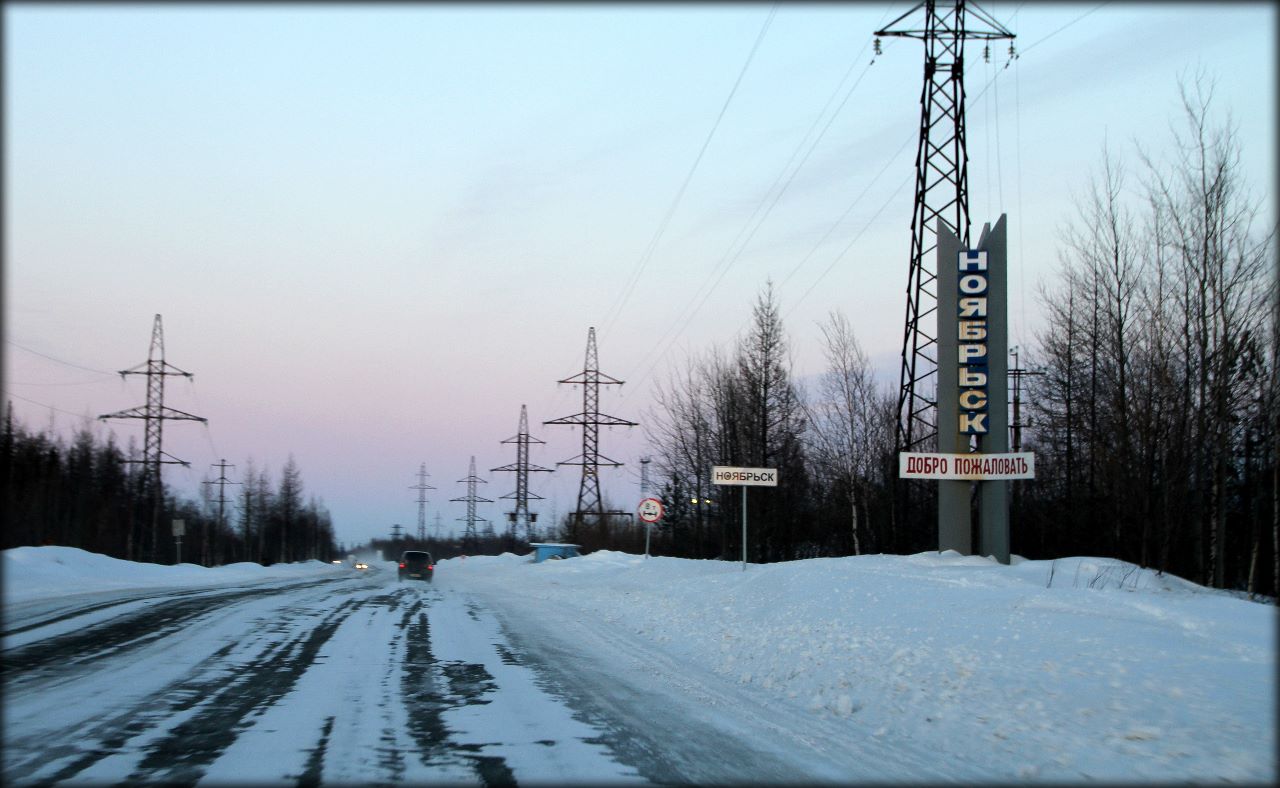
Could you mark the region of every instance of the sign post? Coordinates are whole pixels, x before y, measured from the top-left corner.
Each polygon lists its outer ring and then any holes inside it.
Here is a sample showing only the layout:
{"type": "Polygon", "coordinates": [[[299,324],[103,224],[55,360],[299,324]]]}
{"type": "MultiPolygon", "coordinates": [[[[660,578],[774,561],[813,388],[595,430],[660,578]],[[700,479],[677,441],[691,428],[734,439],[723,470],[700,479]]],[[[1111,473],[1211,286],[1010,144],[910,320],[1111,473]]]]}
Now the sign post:
{"type": "Polygon", "coordinates": [[[185,531],[185,523],[183,519],[174,519],[172,522],[172,532],[176,542],[176,564],[181,564],[181,541],[185,531]]]}
{"type": "Polygon", "coordinates": [[[663,508],[661,502],[655,498],[646,498],[640,504],[638,510],[639,517],[646,525],[645,559],[649,558],[650,548],[650,533],[652,524],[659,521],[663,514],[663,508]]]}
{"type": "Polygon", "coordinates": [[[776,487],[778,475],[777,468],[753,468],[722,466],[712,466],[712,483],[719,485],[737,485],[742,487],[742,568],[745,572],[747,560],[747,503],[746,486],[763,486],[776,487]]]}

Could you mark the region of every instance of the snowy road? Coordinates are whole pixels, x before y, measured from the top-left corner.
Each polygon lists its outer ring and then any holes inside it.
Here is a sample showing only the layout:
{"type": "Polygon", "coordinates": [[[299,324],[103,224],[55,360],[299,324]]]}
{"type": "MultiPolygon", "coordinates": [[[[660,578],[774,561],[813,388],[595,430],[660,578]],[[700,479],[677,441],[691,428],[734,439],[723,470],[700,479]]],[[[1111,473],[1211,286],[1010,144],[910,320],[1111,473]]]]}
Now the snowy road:
{"type": "Polygon", "coordinates": [[[91,596],[6,618],[4,663],[6,729],[3,779],[6,784],[92,783],[130,781],[219,784],[225,782],[342,783],[644,781],[637,770],[620,762],[607,741],[617,733],[591,726],[565,704],[505,640],[492,615],[465,595],[423,584],[397,583],[391,570],[231,589],[91,596]]]}
{"type": "Polygon", "coordinates": [[[312,562],[267,567],[239,564],[213,569],[131,563],[63,547],[25,547],[3,554],[3,741],[0,780],[19,785],[157,783],[216,785],[747,783],[954,782],[1275,783],[1276,608],[1120,562],[1087,557],[1010,564],[950,554],[832,558],[753,566],[600,552],[575,560],[537,563],[516,555],[441,561],[433,584],[398,583],[394,563],[380,562],[367,572],[312,562]]]}

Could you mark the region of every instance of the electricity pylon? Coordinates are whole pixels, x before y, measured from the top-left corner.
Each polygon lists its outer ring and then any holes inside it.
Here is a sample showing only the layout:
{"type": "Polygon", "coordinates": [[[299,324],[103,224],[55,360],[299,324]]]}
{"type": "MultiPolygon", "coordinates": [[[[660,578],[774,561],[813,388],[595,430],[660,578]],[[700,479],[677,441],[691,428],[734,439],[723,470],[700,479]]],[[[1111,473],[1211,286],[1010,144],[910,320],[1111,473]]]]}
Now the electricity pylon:
{"type": "Polygon", "coordinates": [[[477,543],[477,537],[475,525],[478,520],[488,523],[486,519],[478,517],[476,513],[476,504],[480,502],[494,502],[489,499],[478,497],[475,486],[479,483],[488,483],[476,476],[475,457],[471,455],[468,476],[458,482],[467,484],[467,493],[465,497],[450,499],[456,502],[466,501],[467,505],[467,514],[465,518],[457,518],[466,524],[462,542],[465,548],[474,548],[477,543]]]}
{"type": "MultiPolygon", "coordinates": [[[[140,483],[143,490],[142,500],[150,497],[152,505],[150,536],[145,553],[148,561],[155,562],[157,555],[158,524],[161,515],[163,494],[161,466],[165,464],[179,464],[188,467],[190,463],[173,457],[162,450],[163,421],[168,420],[191,420],[207,423],[207,419],[164,406],[164,381],[167,376],[181,376],[191,379],[193,375],[165,362],[161,314],[155,314],[148,360],[130,369],[118,372],[123,377],[130,375],[145,375],[147,379],[147,397],[145,405],[122,411],[98,416],[99,420],[136,418],[144,420],[144,447],[142,459],[126,461],[144,465],[140,483]]],[[[130,561],[134,559],[134,536],[132,526],[126,537],[126,555],[130,561]]]]}
{"type": "Polygon", "coordinates": [[[425,495],[425,490],[432,490],[437,489],[432,486],[426,484],[425,479],[429,475],[425,470],[425,463],[422,463],[418,475],[419,484],[409,487],[409,489],[419,490],[418,505],[417,539],[421,542],[425,542],[426,538],[426,529],[425,506],[427,502],[425,495]]]}
{"type": "Polygon", "coordinates": [[[583,470],[576,510],[572,514],[575,526],[580,528],[585,515],[595,515],[599,523],[608,515],[628,515],[621,511],[605,511],[599,488],[598,470],[601,465],[619,468],[622,464],[599,454],[599,426],[636,426],[638,423],[599,413],[599,385],[620,384],[624,382],[601,373],[598,368],[595,328],[590,327],[584,369],[582,373],[558,382],[583,386],[583,411],[574,415],[544,422],[544,424],[579,425],[583,427],[583,450],[581,454],[556,465],[581,465],[583,470]]]}
{"type": "MultiPolygon", "coordinates": [[[[215,534],[214,554],[221,560],[221,553],[218,546],[225,523],[225,504],[229,502],[225,497],[225,484],[240,484],[236,482],[232,482],[226,478],[225,472],[228,467],[235,468],[234,464],[227,464],[223,458],[219,463],[210,466],[220,468],[220,477],[212,481],[205,481],[204,484],[209,485],[218,484],[218,498],[214,500],[218,505],[217,524],[215,534]]],[[[204,535],[202,541],[202,551],[206,554],[203,558],[204,565],[208,566],[207,558],[208,546],[207,529],[202,529],[204,535]]],[[[249,542],[246,538],[246,547],[249,542]]]]}
{"type": "Polygon", "coordinates": [[[937,311],[935,255],[938,222],[944,223],[968,249],[970,230],[965,119],[964,44],[967,39],[990,40],[1015,38],[1012,33],[972,2],[925,0],[877,32],[874,36],[916,38],[925,42],[925,62],[912,229],[912,241],[898,403],[897,450],[910,451],[937,437],[936,406],[937,339],[931,318],[937,311]],[[905,20],[923,9],[922,27],[905,24],[905,20]],[[968,16],[978,21],[977,26],[970,26],[968,16]]]}
{"type": "Polygon", "coordinates": [[[527,406],[522,403],[517,436],[501,441],[504,444],[516,443],[517,457],[515,463],[491,469],[491,471],[514,472],[516,476],[516,491],[501,498],[515,500],[514,510],[508,513],[508,538],[513,539],[518,533],[527,541],[533,541],[533,523],[538,515],[529,513],[528,503],[530,499],[541,500],[542,496],[530,492],[528,488],[528,476],[530,472],[551,472],[552,469],[530,464],[529,459],[529,445],[533,443],[544,444],[544,441],[531,437],[528,430],[527,406]]]}

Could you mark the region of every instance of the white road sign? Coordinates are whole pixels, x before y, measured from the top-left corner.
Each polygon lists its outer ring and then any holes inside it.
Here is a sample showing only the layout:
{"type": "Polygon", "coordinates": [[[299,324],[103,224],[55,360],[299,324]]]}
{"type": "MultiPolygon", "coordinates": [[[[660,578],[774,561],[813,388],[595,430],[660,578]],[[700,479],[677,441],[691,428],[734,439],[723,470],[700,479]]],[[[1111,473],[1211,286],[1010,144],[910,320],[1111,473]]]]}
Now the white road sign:
{"type": "Polygon", "coordinates": [[[948,480],[966,480],[970,481],[1035,478],[1035,455],[1030,452],[991,454],[956,454],[901,452],[899,456],[899,478],[948,480]]]}
{"type": "Polygon", "coordinates": [[[721,466],[712,466],[712,483],[719,485],[765,486],[778,486],[778,473],[776,468],[756,468],[721,466]]]}

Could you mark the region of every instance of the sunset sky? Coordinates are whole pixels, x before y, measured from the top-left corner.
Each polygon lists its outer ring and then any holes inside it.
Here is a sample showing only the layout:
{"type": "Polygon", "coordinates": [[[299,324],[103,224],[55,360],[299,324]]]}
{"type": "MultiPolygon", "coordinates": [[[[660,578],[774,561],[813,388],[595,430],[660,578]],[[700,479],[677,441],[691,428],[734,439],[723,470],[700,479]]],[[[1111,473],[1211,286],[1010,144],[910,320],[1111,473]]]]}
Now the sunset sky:
{"type": "MultiPolygon", "coordinates": [[[[87,418],[144,404],[144,381],[114,374],[146,361],[154,314],[163,315],[166,360],[196,377],[170,380],[165,405],[208,418],[209,423],[167,422],[164,451],[192,465],[165,467],[166,482],[192,498],[217,461],[268,468],[274,482],[291,454],[347,544],[416,527],[418,465],[429,471],[428,524],[460,531],[468,463],[473,455],[488,499],[514,491],[514,475],[487,470],[513,462],[520,405],[528,405],[534,463],[550,467],[582,451],[578,429],[541,423],[580,411],[581,389],[555,383],[582,371],[588,328],[598,329],[600,370],[626,383],[602,390],[601,410],[643,425],[601,431],[601,452],[628,464],[601,474],[610,504],[634,511],[654,385],[687,360],[735,344],[750,320],[753,299],[772,280],[790,339],[794,374],[803,384],[823,371],[818,323],[834,309],[844,311],[887,384],[898,384],[924,49],[918,40],[886,39],[875,57],[871,35],[912,3],[842,4],[144,5],[6,3],[4,10],[4,391],[24,424],[68,434],[87,418]]],[[[1244,171],[1269,223],[1275,221],[1275,4],[986,3],[982,7],[1016,33],[1017,60],[1000,41],[984,63],[981,43],[969,43],[967,63],[969,179],[973,229],[1009,214],[1011,343],[1032,352],[1043,323],[1036,290],[1059,270],[1059,235],[1106,147],[1124,162],[1131,191],[1141,188],[1140,147],[1158,160],[1169,157],[1180,82],[1201,70],[1216,82],[1215,105],[1239,127],[1244,171]]],[[[541,522],[574,510],[578,467],[532,477],[541,522]]],[[[142,443],[140,420],[96,425],[99,434],[142,443]]],[[[501,528],[509,502],[480,505],[480,513],[501,528]]]]}

